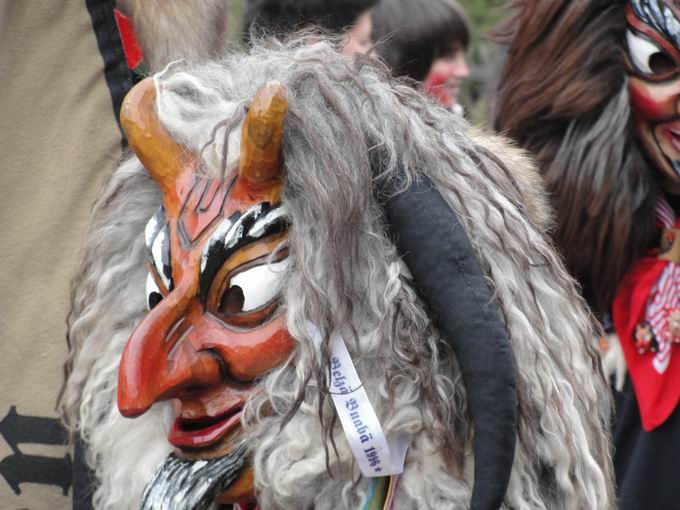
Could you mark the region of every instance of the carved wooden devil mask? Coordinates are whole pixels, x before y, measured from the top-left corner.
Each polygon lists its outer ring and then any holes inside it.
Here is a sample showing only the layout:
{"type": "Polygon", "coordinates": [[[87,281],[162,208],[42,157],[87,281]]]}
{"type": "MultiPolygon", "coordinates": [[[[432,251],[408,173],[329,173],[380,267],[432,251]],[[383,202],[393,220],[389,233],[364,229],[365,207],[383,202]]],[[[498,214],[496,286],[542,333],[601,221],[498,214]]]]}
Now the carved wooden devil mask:
{"type": "MultiPolygon", "coordinates": [[[[133,418],[146,412],[155,402],[173,400],[175,419],[167,439],[184,459],[210,459],[229,453],[242,444],[241,413],[254,381],[287,359],[294,345],[284,326],[284,318],[277,313],[281,281],[286,269],[286,225],[280,200],[282,186],[281,143],[287,106],[285,87],[273,81],[262,87],[254,97],[243,125],[239,167],[223,180],[210,178],[201,171],[198,155],[172,140],[160,124],[155,113],[156,88],[152,79],[145,79],[129,93],[122,108],[122,124],[131,147],[161,189],[163,206],[148,224],[145,232],[150,261],[147,288],[149,312],[127,342],[119,367],[118,408],[124,416],[133,418]]],[[[219,498],[224,502],[243,500],[252,494],[252,471],[244,470],[236,482],[219,498]]]]}

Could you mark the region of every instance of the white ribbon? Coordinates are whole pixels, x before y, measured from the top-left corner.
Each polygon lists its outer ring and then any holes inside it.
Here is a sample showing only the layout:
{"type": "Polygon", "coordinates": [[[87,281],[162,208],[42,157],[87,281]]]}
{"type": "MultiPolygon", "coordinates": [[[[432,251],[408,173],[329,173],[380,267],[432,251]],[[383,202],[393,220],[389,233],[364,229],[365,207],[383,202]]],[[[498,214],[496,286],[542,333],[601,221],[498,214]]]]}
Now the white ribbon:
{"type": "MultiPolygon", "coordinates": [[[[330,371],[329,390],[343,429],[355,458],[363,475],[367,477],[379,477],[403,473],[405,458],[411,438],[409,433],[396,433],[386,437],[373,407],[370,402],[359,378],[343,338],[338,334],[333,334],[330,339],[330,371]]],[[[307,332],[318,349],[323,341],[320,332],[313,324],[307,322],[307,332]]]]}

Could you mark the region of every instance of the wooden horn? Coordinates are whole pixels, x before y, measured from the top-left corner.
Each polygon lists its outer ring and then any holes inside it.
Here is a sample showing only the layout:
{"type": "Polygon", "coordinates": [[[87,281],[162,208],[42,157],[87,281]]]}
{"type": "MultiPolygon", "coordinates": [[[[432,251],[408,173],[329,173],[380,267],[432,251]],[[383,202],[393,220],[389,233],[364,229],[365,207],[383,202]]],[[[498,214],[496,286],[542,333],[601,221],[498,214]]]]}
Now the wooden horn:
{"type": "Polygon", "coordinates": [[[241,149],[241,154],[239,166],[239,176],[251,187],[257,189],[266,187],[277,181],[281,171],[281,146],[284,123],[287,112],[287,95],[286,88],[278,82],[272,81],[267,83],[258,90],[251,104],[242,128],[241,149]]]}
{"type": "Polygon", "coordinates": [[[160,124],[155,109],[156,88],[152,78],[146,78],[131,89],[124,99],[120,115],[121,125],[130,146],[155,181],[159,184],[165,201],[172,197],[177,198],[178,178],[181,173],[189,168],[193,170],[197,168],[198,159],[194,153],[173,140],[164,128],[160,124]]]}

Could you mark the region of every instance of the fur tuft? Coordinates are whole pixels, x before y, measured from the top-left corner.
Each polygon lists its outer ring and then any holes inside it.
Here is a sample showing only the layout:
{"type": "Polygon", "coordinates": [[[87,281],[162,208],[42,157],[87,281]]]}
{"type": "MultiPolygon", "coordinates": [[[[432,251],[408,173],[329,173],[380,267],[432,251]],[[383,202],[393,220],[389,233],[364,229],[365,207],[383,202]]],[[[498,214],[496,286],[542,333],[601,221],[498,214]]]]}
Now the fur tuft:
{"type": "Polygon", "coordinates": [[[197,2],[188,2],[184,0],[117,0],[117,7],[132,20],[136,36],[144,53],[144,61],[149,70],[154,72],[164,68],[169,62],[181,59],[192,61],[199,61],[220,56],[228,44],[227,29],[228,0],[201,0],[197,2]]]}
{"type": "Polygon", "coordinates": [[[658,193],[653,171],[649,167],[635,138],[626,73],[623,61],[626,24],[624,12],[628,0],[508,0],[508,10],[514,13],[498,30],[498,34],[508,45],[508,54],[499,83],[495,128],[516,140],[519,145],[534,155],[549,191],[557,220],[555,239],[571,274],[578,278],[594,311],[599,314],[609,313],[611,302],[624,275],[655,239],[655,206],[658,193]]]}
{"type": "MultiPolygon", "coordinates": [[[[383,214],[372,192],[375,179],[400,170],[411,180],[426,174],[437,186],[466,229],[493,290],[507,328],[518,369],[520,423],[515,461],[504,507],[520,509],[613,508],[614,502],[608,423],[610,409],[609,392],[601,372],[593,320],[549,240],[550,219],[540,181],[525,156],[498,138],[485,137],[405,84],[391,79],[385,66],[365,59],[346,60],[324,42],[307,46],[299,38],[283,45],[274,41],[202,66],[177,66],[155,77],[159,93],[156,106],[161,122],[178,141],[199,152],[215,145],[214,126],[227,117],[235,130],[249,102],[263,82],[276,79],[288,88],[289,110],[282,143],[286,172],[283,197],[291,225],[289,267],[282,308],[297,348],[289,362],[258,382],[264,391],[247,403],[244,420],[255,470],[258,502],[262,508],[363,508],[369,481],[361,477],[327,395],[328,334],[338,330],[344,337],[371,400],[387,432],[407,431],[414,437],[396,496],[397,509],[466,507],[473,483],[472,428],[456,359],[431,322],[385,228],[383,214]],[[326,335],[320,351],[315,350],[304,326],[310,320],[326,335]]],[[[116,365],[126,337],[144,313],[144,281],[143,226],[159,204],[158,192],[133,159],[120,168],[97,204],[80,273],[75,283],[70,328],[72,367],[63,400],[65,414],[84,435],[100,481],[97,498],[99,508],[133,508],[141,494],[132,480],[140,475],[138,448],[123,459],[114,442],[164,442],[165,406],[154,406],[151,416],[131,421],[118,416],[115,407],[116,365]],[[122,488],[129,492],[124,500],[117,499],[122,488]]],[[[205,158],[206,172],[220,172],[222,167],[205,158]]],[[[163,447],[153,449],[160,458],[163,447]]]]}

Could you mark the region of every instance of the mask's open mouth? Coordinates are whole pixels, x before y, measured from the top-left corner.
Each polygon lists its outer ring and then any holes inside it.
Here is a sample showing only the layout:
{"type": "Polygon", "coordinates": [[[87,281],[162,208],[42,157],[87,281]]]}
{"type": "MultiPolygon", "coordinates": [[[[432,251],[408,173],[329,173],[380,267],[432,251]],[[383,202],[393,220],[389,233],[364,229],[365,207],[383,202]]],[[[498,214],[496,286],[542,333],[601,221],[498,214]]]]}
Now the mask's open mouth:
{"type": "Polygon", "coordinates": [[[659,150],[664,158],[670,165],[676,177],[680,176],[680,122],[675,121],[658,125],[653,131],[653,139],[659,150]]]}
{"type": "Polygon", "coordinates": [[[209,446],[220,440],[224,436],[239,425],[242,408],[242,404],[238,404],[215,416],[206,416],[189,419],[178,416],[175,420],[168,436],[168,441],[174,446],[180,448],[201,448],[209,446]]]}
{"type": "Polygon", "coordinates": [[[665,128],[667,137],[671,145],[679,155],[680,153],[680,127],[675,127],[669,128],[665,128]]]}

